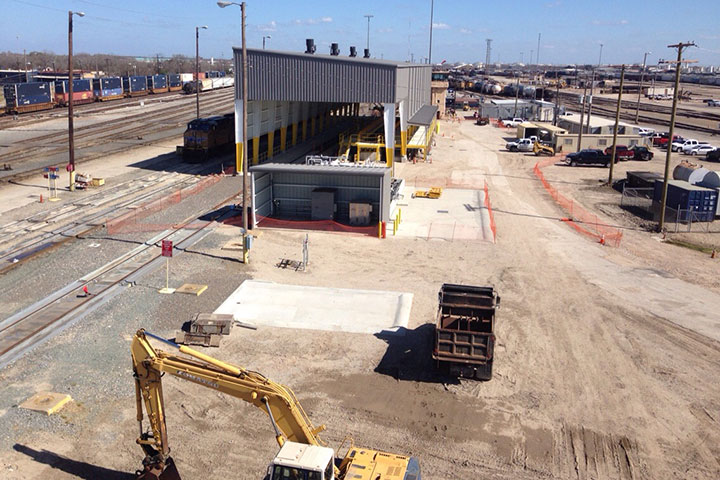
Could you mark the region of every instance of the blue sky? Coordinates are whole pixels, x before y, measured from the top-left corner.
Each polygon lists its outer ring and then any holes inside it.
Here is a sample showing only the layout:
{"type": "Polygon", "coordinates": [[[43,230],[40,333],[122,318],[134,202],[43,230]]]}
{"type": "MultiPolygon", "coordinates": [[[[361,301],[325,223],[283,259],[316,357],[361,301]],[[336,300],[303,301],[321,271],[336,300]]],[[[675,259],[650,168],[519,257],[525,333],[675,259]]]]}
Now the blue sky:
{"type": "MultiPolygon", "coordinates": [[[[676,55],[667,45],[692,39],[701,47],[688,50],[687,58],[697,59],[700,64],[720,65],[720,32],[716,26],[720,15],[720,0],[695,0],[685,4],[663,0],[590,1],[582,0],[494,1],[434,0],[433,61],[485,61],[486,38],[493,38],[492,61],[511,62],[535,58],[538,36],[541,32],[540,59],[541,63],[598,63],[601,42],[603,63],[641,63],[644,52],[653,52],[648,58],[649,65],[676,55]]],[[[200,53],[205,57],[231,58],[231,46],[240,44],[240,8],[233,6],[221,9],[211,0],[2,0],[4,14],[0,22],[0,50],[45,50],[60,53],[67,52],[67,10],[84,11],[87,17],[75,19],[75,52],[146,56],[179,54],[194,55],[194,26],[207,24],[210,29],[201,31],[200,53]]],[[[303,51],[306,38],[314,38],[320,53],[328,53],[330,42],[339,42],[342,54],[347,54],[350,45],[356,45],[360,53],[365,46],[368,21],[362,16],[371,13],[370,46],[373,56],[397,60],[420,59],[428,54],[430,0],[392,1],[248,0],[248,47],[261,47],[262,35],[270,35],[268,49],[303,51]]]]}

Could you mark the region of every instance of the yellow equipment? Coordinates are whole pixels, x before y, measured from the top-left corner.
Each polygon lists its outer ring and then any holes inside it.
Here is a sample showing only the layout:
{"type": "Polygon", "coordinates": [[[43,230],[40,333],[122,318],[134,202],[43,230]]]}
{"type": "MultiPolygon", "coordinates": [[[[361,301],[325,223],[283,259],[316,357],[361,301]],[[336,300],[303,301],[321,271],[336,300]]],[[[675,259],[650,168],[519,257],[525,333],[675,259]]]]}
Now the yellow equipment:
{"type": "Polygon", "coordinates": [[[535,141],[533,148],[533,152],[536,156],[545,155],[551,156],[555,155],[555,152],[553,148],[549,146],[538,143],[540,142],[535,141]]]}
{"type": "Polygon", "coordinates": [[[420,197],[421,198],[426,198],[437,199],[441,197],[442,193],[442,187],[433,187],[428,190],[417,190],[412,194],[412,198],[420,197]]]}
{"type": "Polygon", "coordinates": [[[243,400],[256,406],[267,414],[275,431],[280,450],[268,468],[268,480],[287,480],[291,479],[314,480],[421,480],[419,464],[416,458],[356,447],[351,444],[347,454],[336,466],[335,452],[321,441],[317,434],[325,429],[324,425],[314,427],[292,391],[287,387],[272,381],[260,374],[221,361],[185,346],[179,345],[140,329],[134,336],[131,347],[136,390],[137,419],[140,427],[140,437],[136,440],[144,450],[143,470],[137,472],[137,480],[180,480],[180,476],[170,455],[162,390],[162,375],[166,373],[243,400]],[[147,337],[161,341],[195,359],[191,359],[154,349],[147,337]],[[150,425],[150,431],[143,430],[143,403],[150,425]]]}

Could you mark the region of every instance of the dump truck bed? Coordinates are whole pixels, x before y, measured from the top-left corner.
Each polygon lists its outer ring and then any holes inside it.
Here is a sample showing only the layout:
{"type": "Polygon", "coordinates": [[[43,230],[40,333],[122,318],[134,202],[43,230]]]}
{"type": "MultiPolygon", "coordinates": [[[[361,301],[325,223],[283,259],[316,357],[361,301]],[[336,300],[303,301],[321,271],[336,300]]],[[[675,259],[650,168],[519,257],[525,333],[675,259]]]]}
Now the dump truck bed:
{"type": "Polygon", "coordinates": [[[435,332],[435,346],[432,357],[438,362],[438,366],[447,369],[452,375],[483,380],[490,380],[492,373],[492,366],[495,337],[494,333],[495,311],[500,300],[493,288],[451,284],[444,284],[439,293],[439,302],[435,332]]]}

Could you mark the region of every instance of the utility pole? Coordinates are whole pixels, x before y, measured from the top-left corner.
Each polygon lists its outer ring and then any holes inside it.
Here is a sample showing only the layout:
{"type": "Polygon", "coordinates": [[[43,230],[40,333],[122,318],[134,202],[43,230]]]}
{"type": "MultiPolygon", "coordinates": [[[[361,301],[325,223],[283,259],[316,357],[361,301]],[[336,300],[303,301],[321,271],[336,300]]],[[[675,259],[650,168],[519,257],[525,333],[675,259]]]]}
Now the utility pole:
{"type": "MultiPolygon", "coordinates": [[[[673,139],[673,134],[675,122],[680,80],[680,73],[682,61],[682,54],[684,49],[691,46],[696,46],[694,42],[687,42],[669,45],[668,48],[677,48],[677,62],[668,61],[663,63],[675,63],[676,70],[673,99],[672,110],[668,135],[668,146],[666,156],[664,175],[663,188],[661,200],[660,217],[658,226],[658,230],[662,233],[665,223],[665,212],[666,208],[669,170],[672,150],[671,146],[673,139]]],[[[687,64],[692,61],[686,60],[687,64]]]]}
{"type": "Polygon", "coordinates": [[[519,82],[520,78],[519,75],[519,71],[517,74],[516,89],[516,91],[514,109],[514,114],[513,118],[517,118],[517,111],[519,92],[519,82]]]}
{"type": "Polygon", "coordinates": [[[646,62],[648,54],[653,53],[651,52],[644,53],[644,58],[641,72],[640,83],[638,90],[638,96],[636,108],[635,119],[635,123],[638,124],[639,120],[639,109],[642,92],[643,81],[644,79],[644,74],[646,66],[646,62]]]}
{"type": "Polygon", "coordinates": [[[429,47],[428,60],[428,64],[432,63],[431,57],[432,59],[432,40],[433,28],[434,6],[434,0],[431,0],[430,30],[429,47]]]}
{"type": "Polygon", "coordinates": [[[540,45],[541,37],[541,33],[538,33],[538,38],[536,54],[536,63],[538,66],[538,70],[540,65],[539,61],[540,45]]]}
{"type": "Polygon", "coordinates": [[[586,133],[590,135],[590,124],[592,108],[593,97],[593,93],[594,81],[596,69],[592,69],[592,77],[590,85],[590,93],[588,99],[588,112],[586,122],[586,133]]]}
{"type": "Polygon", "coordinates": [[[68,135],[69,161],[67,169],[69,174],[69,191],[75,191],[75,167],[74,144],[74,132],[73,93],[73,18],[73,14],[83,17],[85,13],[68,11],[68,91],[69,95],[68,102],[68,135]]]}
{"type": "Polygon", "coordinates": [[[602,58],[602,51],[604,44],[602,43],[600,43],[600,51],[599,56],[598,67],[600,67],[602,58]]]}
{"type": "Polygon", "coordinates": [[[367,37],[366,48],[369,53],[369,49],[370,43],[369,44],[370,35],[370,19],[374,17],[374,15],[368,14],[364,15],[364,17],[367,18],[367,37]]]}
{"type": "Polygon", "coordinates": [[[559,77],[557,69],[556,68],[555,75],[556,84],[555,105],[555,112],[553,124],[555,126],[557,126],[557,122],[559,114],[559,77]]]}
{"type": "Polygon", "coordinates": [[[576,150],[578,153],[581,149],[581,144],[583,132],[583,122],[585,111],[585,107],[587,95],[587,82],[584,82],[584,89],[581,114],[579,125],[578,144],[576,150]]]}
{"type": "Polygon", "coordinates": [[[623,63],[621,70],[620,84],[619,89],[615,120],[614,128],[613,133],[613,140],[611,160],[610,162],[609,169],[608,185],[612,187],[613,174],[616,155],[616,151],[617,145],[616,146],[617,137],[619,126],[619,122],[621,103],[623,88],[624,80],[625,66],[623,63]]]}
{"type": "Polygon", "coordinates": [[[200,118],[199,93],[199,29],[206,29],[209,27],[205,26],[196,26],[196,59],[195,72],[196,106],[196,118],[200,118]]]}

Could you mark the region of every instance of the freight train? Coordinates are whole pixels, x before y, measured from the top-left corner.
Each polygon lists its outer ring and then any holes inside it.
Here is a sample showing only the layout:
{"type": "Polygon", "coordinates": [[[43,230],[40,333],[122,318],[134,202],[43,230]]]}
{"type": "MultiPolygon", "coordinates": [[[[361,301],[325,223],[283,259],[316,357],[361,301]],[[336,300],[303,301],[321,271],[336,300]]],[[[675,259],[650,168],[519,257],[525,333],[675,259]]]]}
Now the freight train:
{"type": "MultiPolygon", "coordinates": [[[[194,93],[194,74],[157,74],[159,75],[139,76],[107,77],[90,79],[73,79],[73,103],[78,104],[114,100],[122,98],[179,91],[189,84],[193,84],[185,93],[194,93]]],[[[53,82],[26,82],[4,85],[0,93],[0,108],[10,115],[50,109],[57,107],[65,107],[69,102],[69,87],[68,80],[58,80],[53,82]]],[[[226,76],[224,72],[213,72],[200,72],[201,85],[199,90],[204,91],[233,86],[235,78],[226,76]]]]}
{"type": "Polygon", "coordinates": [[[189,122],[183,136],[183,147],[177,147],[176,152],[182,155],[183,159],[192,162],[199,162],[207,159],[214,154],[229,150],[235,141],[234,118],[234,114],[227,114],[220,116],[215,116],[195,119],[189,122]]]}

